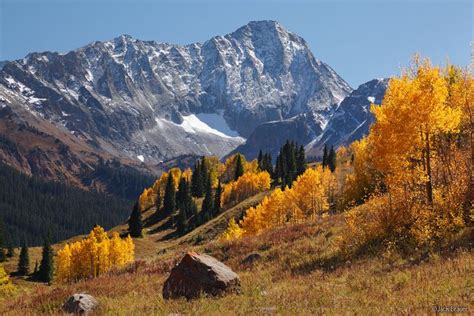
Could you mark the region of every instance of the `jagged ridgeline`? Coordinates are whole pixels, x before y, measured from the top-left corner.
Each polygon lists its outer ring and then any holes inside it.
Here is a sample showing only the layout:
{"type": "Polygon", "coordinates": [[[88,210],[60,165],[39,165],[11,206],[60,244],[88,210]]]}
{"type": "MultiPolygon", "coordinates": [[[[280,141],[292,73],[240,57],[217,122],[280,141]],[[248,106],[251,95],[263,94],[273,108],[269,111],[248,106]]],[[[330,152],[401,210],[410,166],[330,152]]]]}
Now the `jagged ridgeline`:
{"type": "Polygon", "coordinates": [[[53,243],[80,234],[87,233],[96,223],[108,229],[125,221],[129,215],[133,202],[122,198],[90,191],[86,191],[59,183],[45,181],[37,177],[29,177],[4,164],[0,164],[0,218],[2,222],[1,231],[5,246],[10,245],[19,246],[25,239],[29,246],[40,245],[46,233],[50,233],[53,243]]]}

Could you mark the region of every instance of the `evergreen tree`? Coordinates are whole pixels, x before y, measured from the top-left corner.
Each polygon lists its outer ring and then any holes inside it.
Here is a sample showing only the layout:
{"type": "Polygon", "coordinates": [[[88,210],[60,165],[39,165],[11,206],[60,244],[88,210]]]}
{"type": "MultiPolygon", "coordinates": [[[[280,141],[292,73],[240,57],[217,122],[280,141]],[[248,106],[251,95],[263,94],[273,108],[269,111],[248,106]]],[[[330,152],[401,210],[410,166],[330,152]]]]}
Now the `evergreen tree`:
{"type": "Polygon", "coordinates": [[[203,195],[203,177],[201,173],[201,165],[199,160],[198,160],[195,165],[191,180],[192,191],[192,195],[196,197],[202,197],[203,195]]]}
{"type": "Polygon", "coordinates": [[[236,159],[235,173],[234,180],[236,180],[241,176],[244,174],[244,168],[242,158],[243,157],[239,154],[237,154],[236,159]]]}
{"type": "Polygon", "coordinates": [[[4,248],[0,248],[0,262],[4,262],[8,259],[7,258],[6,252],[4,248]]]}
{"type": "Polygon", "coordinates": [[[323,157],[322,164],[323,168],[327,167],[328,163],[328,153],[327,144],[325,144],[324,147],[323,153],[323,157]]]}
{"type": "Polygon", "coordinates": [[[33,272],[35,276],[38,272],[39,266],[38,267],[38,262],[36,259],[35,263],[34,270],[33,272]]]}
{"type": "Polygon", "coordinates": [[[307,167],[307,165],[305,155],[305,151],[303,146],[301,145],[297,153],[296,163],[297,167],[297,176],[303,174],[307,167]]]}
{"type": "Polygon", "coordinates": [[[164,212],[171,215],[176,209],[176,194],[174,181],[172,176],[171,173],[168,177],[165,189],[165,192],[163,204],[164,212]]]}
{"type": "Polygon", "coordinates": [[[37,275],[39,280],[46,282],[49,284],[51,284],[53,277],[54,272],[53,251],[49,240],[50,240],[49,236],[47,236],[44,241],[44,243],[42,251],[42,257],[37,275]]]}
{"type": "Polygon", "coordinates": [[[12,258],[14,256],[15,252],[14,247],[10,245],[9,244],[6,256],[9,258],[12,258]]]}
{"type": "Polygon", "coordinates": [[[136,202],[134,206],[128,222],[129,229],[128,230],[131,237],[136,238],[143,238],[142,229],[143,231],[142,213],[139,206],[138,202],[136,202]]]}
{"type": "Polygon", "coordinates": [[[333,172],[334,172],[336,168],[336,153],[334,149],[334,145],[333,147],[332,145],[328,156],[328,160],[327,164],[332,173],[333,172]]]}
{"type": "Polygon", "coordinates": [[[218,215],[221,211],[221,202],[222,188],[220,180],[218,183],[218,187],[217,187],[214,195],[213,210],[213,216],[214,216],[218,215]]]}
{"type": "Polygon", "coordinates": [[[263,171],[264,170],[263,159],[263,155],[262,150],[260,150],[258,156],[257,160],[259,168],[259,169],[263,171]]]}
{"type": "Polygon", "coordinates": [[[19,257],[18,267],[17,271],[19,275],[28,275],[29,271],[29,257],[28,248],[25,243],[24,243],[21,249],[19,257]]]}
{"type": "Polygon", "coordinates": [[[183,203],[179,210],[177,221],[177,230],[179,233],[183,233],[186,232],[187,228],[187,214],[186,203],[183,203]]]}
{"type": "Polygon", "coordinates": [[[206,181],[206,192],[204,200],[203,199],[202,209],[201,211],[203,215],[203,220],[206,221],[210,220],[212,216],[211,216],[213,212],[213,202],[212,189],[210,175],[208,175],[206,181]]]}

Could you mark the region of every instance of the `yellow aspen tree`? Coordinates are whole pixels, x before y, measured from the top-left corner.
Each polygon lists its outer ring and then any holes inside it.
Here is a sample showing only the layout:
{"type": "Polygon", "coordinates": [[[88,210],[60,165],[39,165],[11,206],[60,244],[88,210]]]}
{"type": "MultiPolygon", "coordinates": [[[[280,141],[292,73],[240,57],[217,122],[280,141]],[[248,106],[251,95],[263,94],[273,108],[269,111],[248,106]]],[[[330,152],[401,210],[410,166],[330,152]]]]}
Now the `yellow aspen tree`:
{"type": "Polygon", "coordinates": [[[71,265],[72,259],[71,261],[72,255],[71,248],[68,243],[64,247],[57,252],[57,256],[56,265],[57,263],[56,272],[56,276],[59,281],[64,283],[72,281],[71,276],[71,269],[72,271],[71,265]]]}

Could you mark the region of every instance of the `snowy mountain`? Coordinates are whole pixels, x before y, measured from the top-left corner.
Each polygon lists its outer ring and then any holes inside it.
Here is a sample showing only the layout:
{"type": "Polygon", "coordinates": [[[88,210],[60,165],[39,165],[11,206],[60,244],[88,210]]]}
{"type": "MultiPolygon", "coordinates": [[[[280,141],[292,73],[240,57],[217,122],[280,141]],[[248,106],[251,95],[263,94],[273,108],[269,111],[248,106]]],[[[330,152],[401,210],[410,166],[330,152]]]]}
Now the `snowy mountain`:
{"type": "Polygon", "coordinates": [[[303,113],[310,115],[319,130],[323,129],[333,111],[351,90],[348,84],[327,65],[314,57],[304,40],[273,21],[252,22],[225,36],[217,36],[205,42],[182,46],[151,41],[141,41],[126,35],[104,42],[96,42],[64,54],[49,52],[30,54],[23,59],[7,63],[0,72],[0,95],[3,99],[2,107],[9,107],[15,112],[27,113],[38,119],[43,119],[81,139],[91,142],[114,156],[117,151],[131,159],[156,162],[185,154],[214,154],[222,156],[234,149],[260,125],[272,121],[288,120],[303,113]],[[230,136],[215,132],[195,114],[212,113],[221,116],[231,130],[236,131],[241,137],[230,136]]]}
{"type": "Polygon", "coordinates": [[[310,154],[317,155],[321,153],[325,144],[332,145],[336,147],[342,145],[348,145],[354,141],[360,139],[368,134],[370,125],[374,122],[374,117],[370,110],[371,103],[381,104],[383,97],[388,86],[389,78],[383,79],[375,79],[361,85],[348,96],[344,99],[334,112],[330,119],[328,124],[321,135],[306,145],[306,149],[310,154]]]}

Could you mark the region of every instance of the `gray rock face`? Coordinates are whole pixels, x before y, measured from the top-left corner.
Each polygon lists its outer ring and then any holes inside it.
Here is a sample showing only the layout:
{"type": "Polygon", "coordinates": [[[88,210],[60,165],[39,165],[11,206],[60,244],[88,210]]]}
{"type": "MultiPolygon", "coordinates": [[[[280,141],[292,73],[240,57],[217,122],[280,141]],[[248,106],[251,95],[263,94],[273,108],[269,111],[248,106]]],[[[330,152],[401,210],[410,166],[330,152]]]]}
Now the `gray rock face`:
{"type": "Polygon", "coordinates": [[[231,292],[240,292],[240,280],[239,276],[223,263],[212,257],[207,255],[191,252],[186,254],[178,265],[173,268],[170,275],[164,284],[163,291],[163,298],[168,299],[183,297],[190,299],[195,298],[202,294],[214,295],[218,295],[231,292]]]}
{"type": "Polygon", "coordinates": [[[94,297],[90,295],[81,293],[82,294],[75,294],[68,298],[68,300],[64,303],[62,308],[65,313],[77,314],[82,315],[86,315],[90,313],[97,307],[98,303],[94,297]]]}
{"type": "Polygon", "coordinates": [[[0,94],[4,99],[3,105],[17,111],[25,111],[54,123],[57,127],[98,144],[112,154],[117,151],[127,154],[130,158],[156,162],[187,154],[223,156],[243,142],[242,138],[230,137],[213,132],[206,128],[196,128],[196,122],[191,114],[216,113],[222,116],[230,127],[244,137],[249,137],[259,125],[272,121],[287,120],[304,113],[312,117],[312,123],[321,131],[336,107],[351,91],[350,86],[326,64],[316,59],[302,38],[273,21],[252,22],[225,36],[217,36],[205,42],[183,46],[135,39],[125,35],[106,42],[95,42],[65,54],[47,52],[30,54],[23,59],[6,63],[0,72],[0,94]]]}
{"type": "Polygon", "coordinates": [[[318,153],[322,151],[324,144],[333,145],[337,147],[341,145],[348,145],[354,141],[360,139],[368,134],[370,126],[374,121],[374,117],[370,110],[371,103],[381,104],[383,97],[388,86],[389,79],[375,79],[361,85],[348,96],[341,103],[334,112],[322,134],[317,138],[306,146],[307,151],[318,153]]]}

